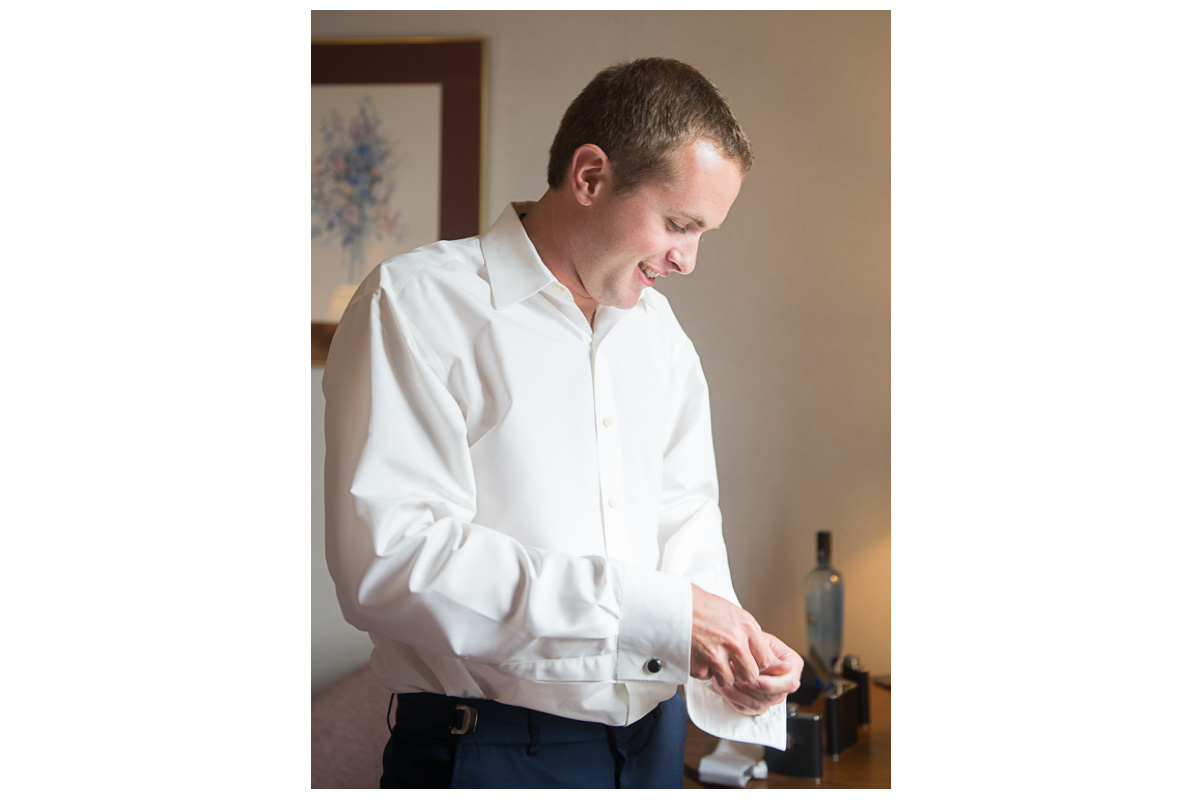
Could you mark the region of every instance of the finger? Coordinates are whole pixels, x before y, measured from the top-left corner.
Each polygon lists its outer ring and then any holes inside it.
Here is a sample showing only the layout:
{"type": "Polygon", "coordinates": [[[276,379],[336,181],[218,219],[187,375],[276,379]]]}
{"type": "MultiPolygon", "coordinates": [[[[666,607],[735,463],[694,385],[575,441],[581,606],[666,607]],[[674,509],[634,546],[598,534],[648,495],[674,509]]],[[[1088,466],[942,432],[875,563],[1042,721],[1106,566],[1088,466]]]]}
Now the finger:
{"type": "Polygon", "coordinates": [[[792,661],[797,664],[802,664],[804,659],[794,650],[783,643],[777,640],[777,644],[772,645],[774,652],[778,655],[781,660],[785,660],[792,661]]]}
{"type": "Polygon", "coordinates": [[[793,671],[798,681],[804,662],[800,655],[776,637],[771,634],[763,632],[769,642],[772,650],[779,659],[781,667],[763,671],[770,675],[783,675],[793,671]]]}
{"type": "Polygon", "coordinates": [[[795,651],[777,637],[769,633],[764,631],[763,636],[767,644],[773,653],[777,658],[784,659],[790,656],[796,656],[795,651]]]}
{"type": "Polygon", "coordinates": [[[798,673],[794,671],[790,671],[781,675],[761,675],[752,688],[765,695],[788,694],[797,690],[800,684],[798,673]]]}
{"type": "Polygon", "coordinates": [[[737,710],[743,713],[751,711],[757,700],[746,693],[739,683],[734,686],[718,690],[724,700],[737,710]]]}
{"type": "Polygon", "coordinates": [[[710,673],[713,680],[719,687],[724,688],[730,687],[735,683],[736,678],[729,662],[723,663],[719,661],[714,663],[710,669],[710,673]]]}
{"type": "Polygon", "coordinates": [[[731,650],[731,664],[733,677],[739,680],[751,683],[757,679],[759,674],[758,662],[743,649],[731,650]]]}
{"type": "Polygon", "coordinates": [[[772,666],[779,660],[771,641],[774,637],[763,632],[758,632],[750,636],[748,641],[750,650],[757,665],[760,669],[772,666]]]}
{"type": "Polygon", "coordinates": [[[759,697],[752,691],[744,691],[740,686],[736,686],[720,691],[721,695],[730,706],[741,713],[753,716],[757,716],[769,709],[775,703],[759,697]]]}
{"type": "Polygon", "coordinates": [[[781,659],[765,669],[760,669],[760,677],[764,675],[774,676],[785,675],[791,672],[795,666],[795,662],[785,659],[781,659]]]}
{"type": "Polygon", "coordinates": [[[763,702],[771,704],[778,702],[780,697],[786,697],[790,692],[794,691],[793,684],[799,684],[790,675],[776,676],[765,676],[760,674],[759,678],[751,684],[739,682],[734,685],[738,690],[763,702]]]}
{"type": "Polygon", "coordinates": [[[776,694],[782,692],[786,693],[787,687],[790,683],[790,674],[786,673],[782,675],[771,675],[763,673],[749,688],[764,694],[776,694]]]}
{"type": "Polygon", "coordinates": [[[735,688],[741,690],[741,695],[738,701],[744,704],[753,703],[760,712],[787,699],[787,693],[768,693],[735,685],[735,688]]]}
{"type": "MultiPolygon", "coordinates": [[[[782,675],[761,675],[751,688],[761,696],[765,698],[769,697],[773,698],[784,697],[788,694],[797,690],[799,686],[798,676],[790,670],[782,675]]],[[[772,704],[779,700],[771,700],[772,704]]]]}

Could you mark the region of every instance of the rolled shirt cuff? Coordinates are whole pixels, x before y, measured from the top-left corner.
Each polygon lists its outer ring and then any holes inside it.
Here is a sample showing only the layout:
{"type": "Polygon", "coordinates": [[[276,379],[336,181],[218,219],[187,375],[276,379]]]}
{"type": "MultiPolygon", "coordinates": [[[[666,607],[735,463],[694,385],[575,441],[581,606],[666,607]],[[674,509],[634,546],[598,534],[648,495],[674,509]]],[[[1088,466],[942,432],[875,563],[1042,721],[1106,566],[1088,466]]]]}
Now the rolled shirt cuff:
{"type": "Polygon", "coordinates": [[[682,685],[689,677],[692,604],[691,582],[684,578],[623,562],[621,568],[621,591],[616,678],[618,682],[652,681],[676,685],[682,685]]]}
{"type": "Polygon", "coordinates": [[[728,705],[717,691],[712,688],[710,680],[702,681],[689,677],[685,684],[685,698],[689,717],[698,728],[719,738],[765,745],[781,750],[786,749],[786,703],[778,703],[759,716],[753,717],[738,712],[728,705]]]}

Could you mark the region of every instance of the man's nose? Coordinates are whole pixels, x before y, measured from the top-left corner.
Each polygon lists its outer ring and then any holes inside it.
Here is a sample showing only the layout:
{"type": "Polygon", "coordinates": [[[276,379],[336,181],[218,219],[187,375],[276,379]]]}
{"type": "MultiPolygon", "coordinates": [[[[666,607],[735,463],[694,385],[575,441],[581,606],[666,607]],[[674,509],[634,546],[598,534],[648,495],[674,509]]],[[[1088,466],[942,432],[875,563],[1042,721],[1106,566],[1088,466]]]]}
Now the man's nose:
{"type": "Polygon", "coordinates": [[[673,269],[685,275],[690,274],[695,267],[699,241],[696,239],[685,245],[673,248],[667,253],[667,259],[673,269]]]}

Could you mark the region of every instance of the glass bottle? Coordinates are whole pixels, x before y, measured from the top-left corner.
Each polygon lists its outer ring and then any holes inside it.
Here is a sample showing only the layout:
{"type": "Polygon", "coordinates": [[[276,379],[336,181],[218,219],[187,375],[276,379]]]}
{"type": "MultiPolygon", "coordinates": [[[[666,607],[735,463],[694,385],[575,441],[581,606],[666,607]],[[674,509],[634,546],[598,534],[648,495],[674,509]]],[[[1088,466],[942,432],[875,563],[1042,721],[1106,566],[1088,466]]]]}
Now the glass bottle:
{"type": "Polygon", "coordinates": [[[817,536],[817,565],[806,578],[804,584],[809,652],[809,657],[818,662],[814,665],[826,686],[834,681],[835,669],[843,647],[844,582],[841,575],[831,564],[831,535],[829,531],[818,531],[817,536]]]}

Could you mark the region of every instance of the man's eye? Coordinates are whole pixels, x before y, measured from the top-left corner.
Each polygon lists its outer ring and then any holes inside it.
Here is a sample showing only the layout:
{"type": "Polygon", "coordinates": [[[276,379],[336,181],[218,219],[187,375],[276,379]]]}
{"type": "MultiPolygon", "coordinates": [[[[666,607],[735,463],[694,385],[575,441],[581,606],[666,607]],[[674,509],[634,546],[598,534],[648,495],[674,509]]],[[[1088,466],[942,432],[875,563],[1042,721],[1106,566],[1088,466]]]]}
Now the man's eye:
{"type": "Polygon", "coordinates": [[[668,225],[670,230],[676,233],[682,233],[686,232],[686,227],[681,227],[671,220],[667,220],[668,225]]]}

